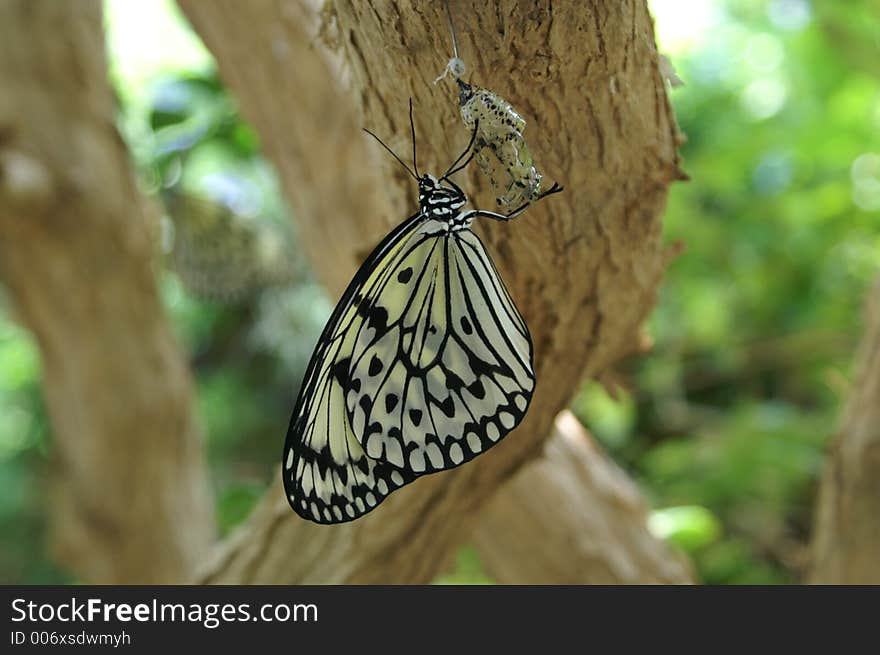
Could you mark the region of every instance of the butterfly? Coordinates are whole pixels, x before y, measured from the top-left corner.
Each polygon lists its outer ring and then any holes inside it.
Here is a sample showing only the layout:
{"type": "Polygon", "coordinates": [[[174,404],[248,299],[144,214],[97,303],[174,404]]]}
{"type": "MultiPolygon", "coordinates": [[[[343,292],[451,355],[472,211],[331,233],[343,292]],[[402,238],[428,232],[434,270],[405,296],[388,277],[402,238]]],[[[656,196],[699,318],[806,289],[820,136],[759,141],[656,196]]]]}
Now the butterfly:
{"type": "MultiPolygon", "coordinates": [[[[324,525],[354,520],[378,506],[389,494],[423,475],[458,467],[492,447],[520,423],[528,408],[535,384],[532,343],[527,327],[480,239],[469,228],[478,216],[509,222],[527,208],[529,202],[504,215],[466,206],[466,195],[450,177],[465,168],[474,157],[475,128],[468,146],[440,178],[419,173],[415,154],[415,133],[410,102],[413,155],[412,170],[375,135],[367,130],[418,182],[419,210],[390,232],[363,262],[333,311],[312,355],[292,415],[283,452],[282,477],[289,504],[301,517],[324,525]]],[[[563,190],[556,184],[543,196],[563,190]]]]}

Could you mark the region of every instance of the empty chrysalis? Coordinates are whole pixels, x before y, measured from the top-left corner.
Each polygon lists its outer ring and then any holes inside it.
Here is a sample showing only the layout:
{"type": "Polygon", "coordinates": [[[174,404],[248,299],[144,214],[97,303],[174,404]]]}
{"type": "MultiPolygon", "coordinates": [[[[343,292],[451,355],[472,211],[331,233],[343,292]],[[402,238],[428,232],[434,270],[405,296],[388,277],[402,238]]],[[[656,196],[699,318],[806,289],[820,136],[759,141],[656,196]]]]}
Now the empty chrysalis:
{"type": "Polygon", "coordinates": [[[169,263],[177,272],[184,287],[199,297],[224,301],[234,301],[253,296],[266,288],[289,285],[298,275],[290,256],[291,247],[290,236],[281,224],[236,213],[224,205],[209,199],[178,192],[169,192],[163,197],[173,226],[173,247],[169,255],[169,263]]]}
{"type": "Polygon", "coordinates": [[[443,73],[435,82],[451,73],[459,86],[460,114],[467,130],[476,134],[473,149],[475,160],[495,191],[498,205],[502,207],[514,207],[537,200],[541,195],[541,175],[535,167],[531,153],[523,134],[526,122],[510,103],[498,94],[475,85],[466,83],[461,79],[465,72],[465,65],[458,52],[456,35],[449,6],[447,2],[447,12],[452,38],[454,56],[448,63],[443,73]]]}
{"type": "Polygon", "coordinates": [[[526,122],[510,103],[494,92],[457,80],[460,91],[460,114],[468,130],[476,130],[477,137],[474,145],[475,159],[482,172],[489,180],[497,195],[497,204],[503,207],[511,207],[536,200],[541,194],[541,175],[535,167],[530,150],[523,136],[526,122]]]}

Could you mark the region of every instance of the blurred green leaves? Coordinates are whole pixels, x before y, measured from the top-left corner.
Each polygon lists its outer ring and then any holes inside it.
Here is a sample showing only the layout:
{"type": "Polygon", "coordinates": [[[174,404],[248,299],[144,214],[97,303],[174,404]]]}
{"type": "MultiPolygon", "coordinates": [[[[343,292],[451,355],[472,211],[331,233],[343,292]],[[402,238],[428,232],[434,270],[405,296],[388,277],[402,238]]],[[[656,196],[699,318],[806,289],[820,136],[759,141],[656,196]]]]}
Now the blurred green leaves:
{"type": "Polygon", "coordinates": [[[841,399],[855,344],[861,331],[860,306],[869,283],[880,267],[880,168],[880,85],[875,70],[880,9],[874,0],[845,3],[799,0],[746,1],[742,2],[657,3],[661,51],[667,51],[686,86],[670,91],[680,125],[688,138],[681,151],[692,181],[672,188],[665,220],[667,240],[684,242],[688,248],[670,267],[650,326],[656,345],[651,354],[624,366],[633,391],[615,408],[597,385],[587,385],[574,404],[575,412],[634,474],[659,509],[651,524],[694,556],[702,580],[717,583],[782,582],[796,580],[804,563],[816,482],[841,399]],[[675,24],[669,44],[664,43],[664,21],[675,24]],[[839,47],[849,39],[863,47],[839,47]]]}
{"type": "Polygon", "coordinates": [[[478,584],[487,585],[495,582],[485,574],[477,550],[472,546],[464,546],[458,553],[450,571],[440,576],[435,580],[434,584],[445,585],[478,584]]]}
{"type": "Polygon", "coordinates": [[[40,407],[37,395],[39,379],[39,361],[35,345],[25,334],[23,330],[0,315],[0,405],[0,463],[12,459],[37,445],[41,430],[39,418],[34,412],[40,407]]]}
{"type": "MultiPolygon", "coordinates": [[[[42,504],[45,494],[41,477],[35,473],[43,468],[47,440],[48,426],[40,390],[40,371],[37,347],[25,330],[16,324],[5,314],[0,311],[0,579],[9,584],[65,582],[65,576],[50,563],[40,547],[46,540],[45,512],[42,504]]],[[[0,310],[5,307],[0,296],[0,310]]]]}
{"type": "Polygon", "coordinates": [[[649,518],[648,527],[656,537],[668,540],[680,548],[688,552],[693,552],[716,541],[722,530],[720,521],[707,509],[701,506],[677,506],[654,511],[649,518]]]}

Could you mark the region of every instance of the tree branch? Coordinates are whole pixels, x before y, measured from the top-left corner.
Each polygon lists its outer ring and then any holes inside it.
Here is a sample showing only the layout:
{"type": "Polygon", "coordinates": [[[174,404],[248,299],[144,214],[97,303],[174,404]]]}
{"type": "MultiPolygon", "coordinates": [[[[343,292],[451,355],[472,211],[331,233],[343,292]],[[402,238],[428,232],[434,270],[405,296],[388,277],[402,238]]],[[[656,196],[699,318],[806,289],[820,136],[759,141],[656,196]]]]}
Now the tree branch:
{"type": "Polygon", "coordinates": [[[155,284],[153,266],[154,224],[137,190],[124,146],[114,127],[114,98],[107,82],[99,1],[7,0],[0,9],[0,211],[0,275],[10,291],[21,319],[35,334],[42,355],[44,391],[53,428],[53,491],[49,500],[56,553],[82,581],[95,583],[180,582],[207,549],[213,537],[213,514],[204,473],[200,436],[190,411],[191,382],[185,360],[165,320],[155,284]]]}
{"type": "Polygon", "coordinates": [[[877,552],[880,541],[880,280],[869,297],[866,312],[868,325],[856,358],[859,370],[837,434],[831,448],[820,490],[812,547],[813,558],[810,582],[816,584],[880,584],[880,557],[877,552]]]}
{"type": "MultiPolygon", "coordinates": [[[[199,579],[212,582],[427,582],[442,570],[455,548],[469,535],[479,511],[497,488],[540,451],[557,415],[586,374],[595,376],[638,345],[638,329],[654,302],[656,289],[668,258],[662,246],[660,220],[669,183],[681,176],[676,150],[679,137],[659,71],[650,16],[643,0],[609,4],[596,2],[529,5],[499,0],[466,8],[454,2],[461,50],[478,83],[501,93],[531,119],[526,136],[543,172],[566,185],[566,192],[531,209],[528,216],[508,225],[477,226],[533,333],[539,385],[525,422],[491,453],[460,469],[427,477],[392,495],[381,507],[354,523],[328,527],[306,524],[290,512],[277,482],[246,524],[217,556],[199,579]]],[[[414,96],[422,167],[436,171],[464,146],[468,136],[458,117],[455,88],[432,83],[450,55],[442,3],[394,2],[335,3],[322,12],[303,0],[288,3],[179,0],[182,7],[217,58],[223,78],[241,101],[242,112],[259,131],[296,209],[304,245],[333,289],[338,290],[380,236],[412,211],[414,189],[386,158],[377,163],[354,134],[360,121],[387,138],[394,149],[407,152],[407,100],[414,96]],[[354,187],[387,192],[394,213],[389,216],[374,195],[351,195],[354,187]],[[306,35],[320,33],[317,43],[306,35]]],[[[462,187],[484,190],[474,196],[485,207],[492,201],[473,169],[462,187]]],[[[279,442],[286,425],[279,419],[279,442]]]]}
{"type": "Polygon", "coordinates": [[[599,451],[579,422],[570,412],[564,411],[557,417],[553,432],[541,456],[529,462],[495,494],[481,514],[472,539],[490,576],[501,584],[692,584],[693,577],[688,560],[648,532],[646,503],[632,481],[599,451]]]}

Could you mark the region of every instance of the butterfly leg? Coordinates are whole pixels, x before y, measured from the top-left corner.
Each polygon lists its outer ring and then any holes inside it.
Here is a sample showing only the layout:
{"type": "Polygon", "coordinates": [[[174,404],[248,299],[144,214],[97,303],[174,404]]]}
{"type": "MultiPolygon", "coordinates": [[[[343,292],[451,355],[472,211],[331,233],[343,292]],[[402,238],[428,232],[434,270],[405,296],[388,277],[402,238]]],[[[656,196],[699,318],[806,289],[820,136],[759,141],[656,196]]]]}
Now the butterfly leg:
{"type": "Polygon", "coordinates": [[[558,193],[564,190],[558,183],[554,183],[550,189],[541,193],[538,197],[531,201],[523,204],[514,210],[506,214],[502,214],[478,209],[474,210],[474,216],[482,216],[505,222],[511,220],[522,213],[533,204],[547,196],[558,193]]]}

